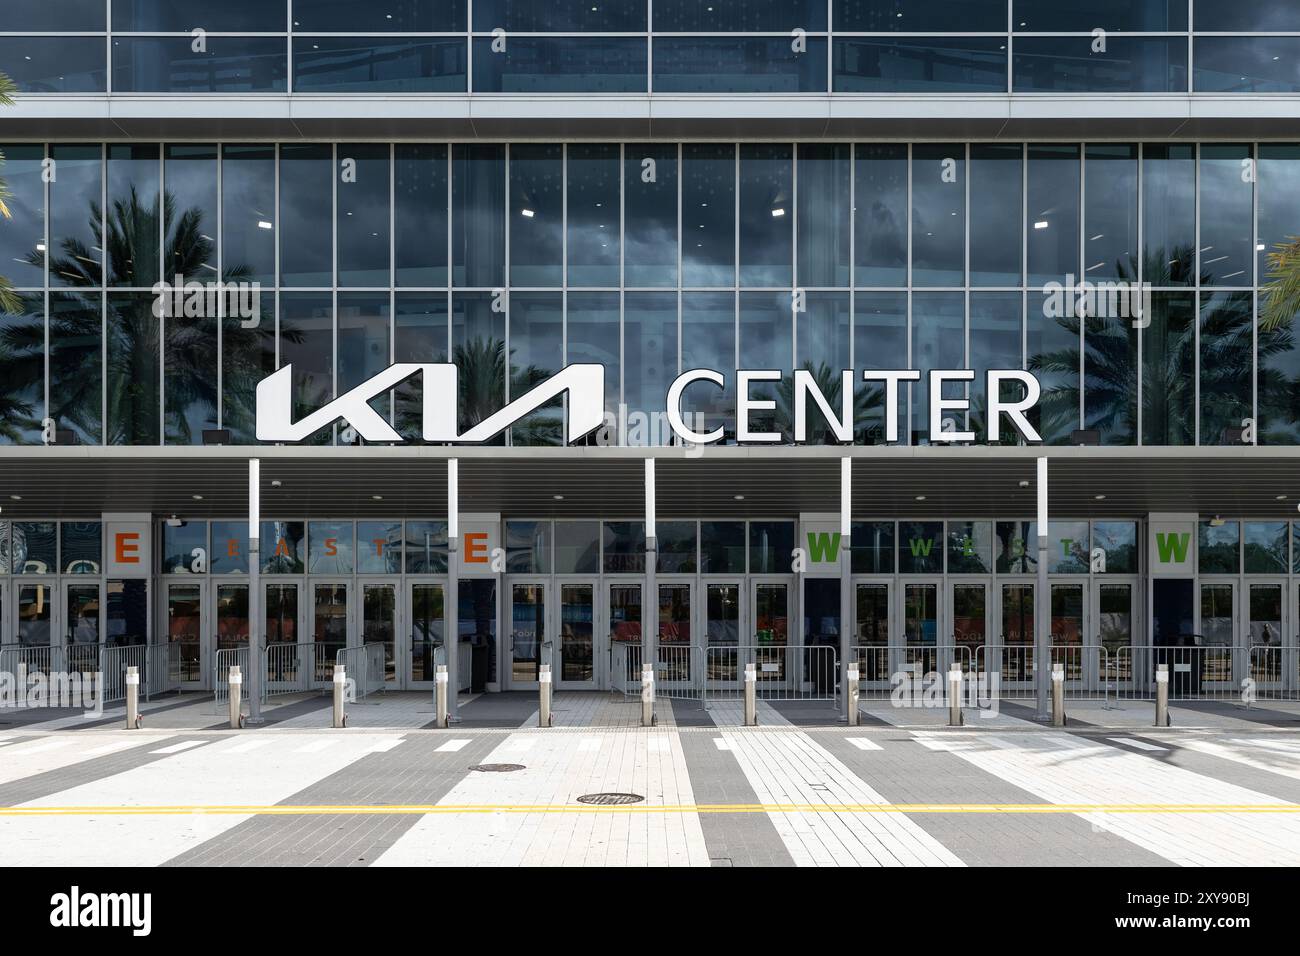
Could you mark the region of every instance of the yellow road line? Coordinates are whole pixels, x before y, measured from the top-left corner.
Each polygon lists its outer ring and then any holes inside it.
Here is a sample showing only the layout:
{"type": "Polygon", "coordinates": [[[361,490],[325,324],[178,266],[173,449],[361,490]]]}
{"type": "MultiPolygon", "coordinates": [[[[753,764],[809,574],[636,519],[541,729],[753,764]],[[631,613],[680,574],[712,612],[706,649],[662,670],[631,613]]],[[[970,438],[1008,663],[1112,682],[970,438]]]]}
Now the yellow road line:
{"type": "Polygon", "coordinates": [[[288,815],[293,816],[471,814],[687,814],[834,813],[857,814],[899,813],[904,814],[1073,814],[1086,813],[1131,814],[1299,813],[1298,804],[821,804],[793,803],[785,804],[720,804],[593,806],[579,804],[567,805],[454,804],[444,805],[197,805],[0,807],[0,817],[73,816],[264,815],[288,815]]]}

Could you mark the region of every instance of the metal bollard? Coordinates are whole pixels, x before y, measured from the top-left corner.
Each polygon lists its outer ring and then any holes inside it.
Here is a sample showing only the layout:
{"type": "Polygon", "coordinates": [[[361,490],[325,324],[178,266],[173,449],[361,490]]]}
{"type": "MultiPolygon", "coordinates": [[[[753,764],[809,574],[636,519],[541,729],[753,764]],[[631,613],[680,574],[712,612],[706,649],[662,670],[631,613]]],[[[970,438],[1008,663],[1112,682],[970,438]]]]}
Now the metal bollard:
{"type": "Polygon", "coordinates": [[[744,681],[744,726],[757,726],[757,706],[756,696],[757,672],[755,663],[747,663],[745,668],[744,681]]]}
{"type": "Polygon", "coordinates": [[[959,663],[952,662],[948,673],[947,692],[948,692],[949,712],[948,725],[956,727],[964,725],[964,719],[962,707],[962,693],[963,673],[959,663]]]}
{"type": "Polygon", "coordinates": [[[336,664],[333,673],[333,704],[332,727],[336,729],[345,728],[347,716],[345,709],[346,675],[345,666],[336,664]]]}
{"type": "Polygon", "coordinates": [[[1155,727],[1170,727],[1170,721],[1168,709],[1169,699],[1169,672],[1167,664],[1158,664],[1155,677],[1156,683],[1155,727]]]}
{"type": "Polygon", "coordinates": [[[642,711],[641,724],[644,728],[655,725],[654,708],[654,671],[651,665],[647,664],[642,667],[641,692],[642,711]]]}
{"type": "Polygon", "coordinates": [[[142,723],[139,713],[139,674],[137,666],[127,667],[125,678],[126,702],[126,729],[138,729],[142,723]]]}
{"type": "Polygon", "coordinates": [[[436,702],[436,726],[440,728],[448,728],[448,687],[449,677],[446,665],[437,665],[435,694],[436,702]]]}
{"type": "Polygon", "coordinates": [[[847,667],[846,688],[846,717],[848,726],[859,726],[859,699],[860,695],[859,680],[859,671],[857,662],[851,662],[847,667]]]}
{"type": "Polygon", "coordinates": [[[540,665],[538,681],[539,685],[539,727],[551,727],[553,721],[551,708],[552,686],[552,680],[551,665],[545,664],[540,665]]]}
{"type": "Polygon", "coordinates": [[[1052,668],[1051,677],[1051,725],[1055,727],[1064,727],[1066,723],[1064,699],[1065,675],[1063,663],[1054,663],[1052,668]]]}
{"type": "Polygon", "coordinates": [[[231,664],[228,674],[229,700],[229,723],[231,729],[241,729],[244,724],[241,696],[242,688],[242,676],[240,666],[231,664]]]}

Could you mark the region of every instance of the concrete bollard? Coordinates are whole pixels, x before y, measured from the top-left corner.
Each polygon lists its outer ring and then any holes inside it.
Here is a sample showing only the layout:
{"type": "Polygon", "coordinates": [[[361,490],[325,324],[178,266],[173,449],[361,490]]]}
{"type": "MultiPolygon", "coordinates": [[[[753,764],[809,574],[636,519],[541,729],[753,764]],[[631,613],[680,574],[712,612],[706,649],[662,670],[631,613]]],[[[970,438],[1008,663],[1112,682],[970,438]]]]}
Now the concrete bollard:
{"type": "Polygon", "coordinates": [[[448,689],[449,677],[446,665],[437,665],[435,681],[436,715],[436,726],[440,728],[448,728],[448,689]]]}
{"type": "Polygon", "coordinates": [[[744,726],[757,726],[757,702],[756,697],[757,675],[757,665],[753,663],[747,663],[745,667],[744,680],[744,726]]]}
{"type": "Polygon", "coordinates": [[[1170,727],[1170,721],[1168,708],[1169,702],[1169,673],[1168,664],[1157,664],[1157,669],[1155,677],[1156,681],[1155,727],[1170,727]]]}
{"type": "Polygon", "coordinates": [[[241,729],[244,724],[244,718],[242,712],[242,674],[239,665],[231,665],[228,674],[229,700],[229,724],[231,729],[241,729]]]}
{"type": "Polygon", "coordinates": [[[1066,721],[1064,692],[1065,684],[1064,663],[1053,663],[1051,676],[1051,725],[1055,727],[1065,727],[1066,721]]]}
{"type": "Polygon", "coordinates": [[[346,721],[347,717],[345,708],[346,686],[346,677],[345,666],[336,664],[333,673],[333,703],[332,728],[341,729],[346,727],[346,721]]]}
{"type": "Polygon", "coordinates": [[[642,705],[641,726],[646,727],[653,726],[655,722],[654,711],[654,671],[651,665],[647,664],[642,667],[641,690],[641,701],[642,705]]]}
{"type": "Polygon", "coordinates": [[[962,706],[962,693],[963,673],[959,663],[953,662],[947,676],[947,689],[949,708],[948,726],[963,726],[964,720],[962,706]]]}
{"type": "Polygon", "coordinates": [[[858,663],[852,662],[848,666],[846,673],[846,718],[848,726],[859,726],[859,699],[860,695],[858,663]]]}
{"type": "Polygon", "coordinates": [[[126,729],[138,729],[142,723],[139,713],[139,674],[137,666],[127,667],[125,678],[126,704],[126,729]]]}
{"type": "Polygon", "coordinates": [[[552,679],[551,666],[547,664],[540,665],[538,680],[539,686],[539,727],[551,727],[553,721],[551,705],[552,693],[552,679]]]}

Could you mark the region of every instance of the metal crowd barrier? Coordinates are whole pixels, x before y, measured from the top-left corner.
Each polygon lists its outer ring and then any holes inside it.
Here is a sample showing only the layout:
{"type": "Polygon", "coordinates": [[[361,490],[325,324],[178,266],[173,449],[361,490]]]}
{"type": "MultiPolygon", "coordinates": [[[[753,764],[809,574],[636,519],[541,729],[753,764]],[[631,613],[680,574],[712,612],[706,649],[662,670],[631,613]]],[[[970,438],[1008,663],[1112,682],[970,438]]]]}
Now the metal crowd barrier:
{"type": "MultiPolygon", "coordinates": [[[[224,714],[229,706],[230,687],[228,680],[231,666],[239,666],[241,675],[247,674],[249,666],[249,647],[244,647],[222,649],[215,652],[212,676],[214,689],[214,705],[216,714],[224,714]]],[[[245,680],[241,685],[241,690],[248,684],[245,680]]]]}
{"type": "Polygon", "coordinates": [[[341,649],[336,653],[335,664],[344,666],[347,678],[355,683],[355,702],[361,702],[371,695],[386,690],[386,647],[384,643],[372,642],[359,647],[341,649]]]}
{"type": "Polygon", "coordinates": [[[855,645],[850,648],[851,660],[857,661],[859,673],[859,699],[882,699],[890,697],[894,691],[896,675],[909,674],[913,680],[922,679],[932,675],[946,687],[945,675],[954,663],[959,664],[964,674],[975,674],[980,668],[979,655],[983,645],[957,644],[942,645],[915,644],[899,646],[871,645],[855,645]]]}
{"type": "Polygon", "coordinates": [[[1126,699],[1153,700],[1156,692],[1155,671],[1162,663],[1169,668],[1168,694],[1171,701],[1212,700],[1248,703],[1255,700],[1300,700],[1300,649],[1272,645],[1238,647],[1219,645],[1163,646],[1137,645],[1119,648],[1118,656],[1127,679],[1120,683],[1119,696],[1126,699]]]}
{"type": "Polygon", "coordinates": [[[269,644],[263,650],[264,675],[262,699],[309,691],[313,689],[311,678],[315,670],[315,644],[310,642],[297,643],[282,642],[269,644]]]}
{"type": "Polygon", "coordinates": [[[128,668],[135,667],[139,676],[140,693],[147,701],[156,695],[180,691],[181,679],[181,664],[180,645],[175,643],[140,645],[102,646],[98,666],[102,676],[102,697],[104,703],[115,703],[126,699],[126,674],[128,668]]]}
{"type": "MultiPolygon", "coordinates": [[[[656,698],[688,700],[703,700],[703,686],[696,676],[695,670],[700,659],[700,649],[687,643],[659,643],[653,650],[653,661],[656,698]]],[[[638,674],[638,688],[641,681],[638,674]]]]}
{"type": "MultiPolygon", "coordinates": [[[[757,699],[772,701],[836,701],[838,694],[838,647],[827,645],[804,646],[768,643],[748,645],[709,645],[703,648],[704,660],[702,689],[705,702],[712,700],[741,700],[744,694],[743,677],[747,665],[754,664],[756,673],[755,692],[757,699]]],[[[657,689],[662,678],[657,675],[657,689]]]]}
{"type": "MultiPolygon", "coordinates": [[[[1119,681],[1120,665],[1104,644],[1049,644],[1046,665],[1049,675],[1054,665],[1061,664],[1065,675],[1063,691],[1066,700],[1100,700],[1107,703],[1114,698],[1119,681]]],[[[1034,699],[1036,695],[1035,646],[1026,644],[992,645],[980,645],[976,658],[976,674],[996,675],[998,696],[1003,699],[1034,699]]]]}
{"type": "Polygon", "coordinates": [[[641,689],[641,673],[642,647],[640,641],[621,641],[616,639],[611,641],[610,650],[610,671],[611,689],[622,694],[626,697],[639,696],[641,689]]]}

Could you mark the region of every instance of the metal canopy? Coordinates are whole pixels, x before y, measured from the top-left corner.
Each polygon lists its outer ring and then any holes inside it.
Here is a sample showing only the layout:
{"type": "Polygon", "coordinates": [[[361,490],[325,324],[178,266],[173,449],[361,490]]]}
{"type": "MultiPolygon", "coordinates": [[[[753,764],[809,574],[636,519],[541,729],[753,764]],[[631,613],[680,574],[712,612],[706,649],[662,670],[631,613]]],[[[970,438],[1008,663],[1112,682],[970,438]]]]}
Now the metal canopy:
{"type": "MultiPolygon", "coordinates": [[[[651,453],[657,458],[657,513],[661,518],[780,517],[839,510],[839,459],[846,451],[854,457],[853,510],[855,518],[1032,517],[1034,510],[1034,459],[1043,451],[1030,448],[716,448],[695,459],[677,450],[562,448],[267,448],[255,450],[262,461],[262,512],[268,517],[442,517],[446,510],[446,457],[460,457],[461,511],[532,517],[640,517],[644,511],[642,458],[651,453]]],[[[247,512],[247,449],[27,449],[7,448],[0,457],[0,519],[93,518],[105,512],[147,512],[161,516],[239,518],[247,512]]],[[[1296,517],[1300,496],[1300,455],[1289,449],[1113,449],[1049,448],[1051,514],[1066,517],[1139,517],[1151,512],[1182,512],[1233,517],[1296,517]]]]}

